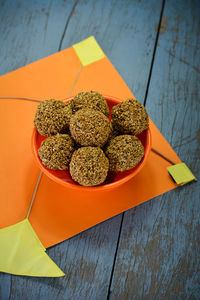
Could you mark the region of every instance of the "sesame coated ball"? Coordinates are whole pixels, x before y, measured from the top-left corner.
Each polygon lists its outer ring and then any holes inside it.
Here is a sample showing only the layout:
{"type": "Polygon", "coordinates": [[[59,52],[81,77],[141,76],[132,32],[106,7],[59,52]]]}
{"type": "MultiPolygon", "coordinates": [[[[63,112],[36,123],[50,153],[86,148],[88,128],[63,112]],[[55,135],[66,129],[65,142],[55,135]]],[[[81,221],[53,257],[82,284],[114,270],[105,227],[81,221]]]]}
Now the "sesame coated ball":
{"type": "Polygon", "coordinates": [[[105,153],[109,160],[109,167],[110,171],[119,172],[127,171],[128,170],[136,166],[141,160],[144,155],[144,150],[143,146],[141,142],[136,136],[126,135],[120,135],[111,140],[111,141],[108,145],[105,151],[105,153]]]}
{"type": "Polygon", "coordinates": [[[75,145],[73,140],[70,135],[66,134],[58,134],[47,138],[42,142],[40,147],[38,151],[39,156],[43,164],[44,165],[48,168],[52,170],[68,170],[71,157],[75,149],[75,145]]]}
{"type": "Polygon", "coordinates": [[[85,108],[89,108],[97,110],[102,112],[104,115],[108,116],[109,114],[109,110],[107,102],[101,94],[95,91],[91,91],[87,92],[81,92],[78,94],[71,100],[73,112],[75,112],[80,109],[85,108]]]}
{"type": "Polygon", "coordinates": [[[72,110],[70,102],[69,103],[65,103],[61,101],[52,99],[50,100],[45,100],[40,103],[37,108],[36,113],[34,120],[34,124],[36,127],[39,133],[44,136],[49,136],[54,135],[58,133],[66,133],[69,128],[69,125],[70,119],[72,115],[72,110]]]}
{"type": "Polygon", "coordinates": [[[105,180],[106,179],[109,167],[109,163],[108,159],[100,148],[96,147],[82,147],[77,150],[73,153],[72,158],[70,164],[70,173],[72,177],[73,180],[84,186],[94,186],[102,184],[105,180]]]}
{"type": "Polygon", "coordinates": [[[111,114],[112,118],[113,125],[116,129],[122,133],[135,135],[140,133],[146,129],[147,129],[149,124],[149,120],[148,115],[144,106],[135,99],[128,99],[125,101],[120,103],[120,104],[113,106],[111,114]]]}
{"type": "Polygon", "coordinates": [[[81,109],[79,110],[71,117],[70,122],[70,132],[73,138],[79,145],[86,146],[95,146],[102,147],[107,141],[109,137],[111,130],[111,128],[109,120],[104,114],[99,111],[97,111],[92,109],[84,108],[86,109],[81,109]]]}

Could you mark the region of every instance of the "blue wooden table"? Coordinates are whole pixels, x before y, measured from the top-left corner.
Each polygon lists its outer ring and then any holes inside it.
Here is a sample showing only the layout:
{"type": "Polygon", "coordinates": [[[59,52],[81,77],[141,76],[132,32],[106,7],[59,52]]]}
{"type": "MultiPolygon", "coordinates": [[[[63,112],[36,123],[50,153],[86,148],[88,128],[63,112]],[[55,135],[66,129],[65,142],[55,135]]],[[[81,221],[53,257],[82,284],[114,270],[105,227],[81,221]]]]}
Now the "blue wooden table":
{"type": "MultiPolygon", "coordinates": [[[[30,0],[0,0],[0,75],[1,75],[70,46],[91,35],[95,35],[102,48],[137,98],[144,103],[151,118],[181,158],[192,170],[198,179],[199,173],[199,149],[200,59],[200,0],[178,0],[137,0],[67,0],[30,0]]],[[[199,214],[200,209],[199,192],[199,182],[178,188],[100,224],[46,251],[52,258],[68,275],[62,278],[32,278],[0,274],[0,300],[35,299],[39,300],[68,299],[121,299],[200,299],[200,237],[199,214]]]]}

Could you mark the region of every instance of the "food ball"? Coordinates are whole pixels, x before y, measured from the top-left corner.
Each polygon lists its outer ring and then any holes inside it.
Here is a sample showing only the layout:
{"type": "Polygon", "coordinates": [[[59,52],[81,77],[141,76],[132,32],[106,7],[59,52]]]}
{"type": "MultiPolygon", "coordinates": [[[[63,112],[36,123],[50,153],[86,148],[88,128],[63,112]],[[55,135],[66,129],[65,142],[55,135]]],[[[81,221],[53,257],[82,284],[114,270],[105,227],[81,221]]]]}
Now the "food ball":
{"type": "Polygon", "coordinates": [[[69,128],[69,125],[70,119],[72,115],[72,110],[70,102],[69,103],[65,103],[61,101],[50,99],[52,100],[47,100],[43,101],[38,105],[34,121],[34,125],[35,125],[39,133],[44,136],[49,136],[54,135],[58,133],[66,133],[69,128]]]}
{"type": "Polygon", "coordinates": [[[92,91],[88,92],[81,92],[74,97],[71,102],[72,104],[73,113],[80,109],[85,108],[89,108],[97,110],[102,112],[104,115],[109,116],[109,110],[107,102],[101,94],[95,91],[92,91]]]}
{"type": "Polygon", "coordinates": [[[52,170],[68,170],[71,157],[75,149],[75,145],[73,140],[70,135],[66,134],[58,134],[47,138],[42,142],[40,147],[38,151],[39,156],[43,164],[44,165],[48,168],[52,170]]]}
{"type": "Polygon", "coordinates": [[[86,108],[85,109],[81,109],[76,112],[72,117],[70,121],[70,132],[75,141],[79,144],[83,146],[97,146],[101,147],[105,144],[109,137],[111,130],[109,119],[102,113],[98,111],[92,109],[86,108]]]}
{"type": "Polygon", "coordinates": [[[119,172],[127,171],[128,170],[136,166],[141,160],[144,155],[144,150],[143,146],[141,142],[136,136],[126,135],[120,135],[122,136],[118,136],[111,140],[105,151],[105,153],[109,160],[109,167],[110,171],[119,172]]]}
{"type": "Polygon", "coordinates": [[[146,129],[147,129],[149,124],[149,120],[148,115],[144,106],[141,104],[135,99],[128,99],[124,102],[121,102],[121,103],[115,106],[113,106],[111,114],[114,127],[122,133],[135,135],[140,133],[146,129]]]}
{"type": "Polygon", "coordinates": [[[70,164],[70,173],[72,177],[73,180],[84,186],[94,186],[102,184],[105,180],[106,179],[109,167],[109,163],[108,159],[100,148],[96,147],[82,147],[77,150],[73,153],[72,158],[70,164]]]}

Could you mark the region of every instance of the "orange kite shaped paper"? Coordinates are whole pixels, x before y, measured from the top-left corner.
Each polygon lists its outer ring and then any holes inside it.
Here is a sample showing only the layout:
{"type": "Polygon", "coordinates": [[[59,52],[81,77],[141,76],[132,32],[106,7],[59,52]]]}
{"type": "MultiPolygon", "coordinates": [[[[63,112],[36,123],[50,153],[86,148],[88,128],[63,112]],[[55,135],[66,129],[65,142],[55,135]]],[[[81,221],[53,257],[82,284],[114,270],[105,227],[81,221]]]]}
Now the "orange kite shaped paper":
{"type": "MultiPolygon", "coordinates": [[[[67,239],[92,226],[122,212],[170,190],[178,186],[172,180],[167,171],[169,163],[152,151],[147,163],[140,173],[130,181],[115,189],[101,192],[97,191],[81,192],[64,188],[43,175],[40,182],[29,219],[41,242],[46,248],[67,239]]],[[[103,52],[93,37],[92,37],[79,44],[0,77],[0,96],[37,98],[42,100],[50,98],[61,99],[74,95],[81,91],[96,90],[103,94],[114,96],[123,100],[129,97],[134,97],[130,90],[103,52]],[[87,48],[89,53],[93,52],[93,58],[87,61],[87,48]]],[[[1,188],[0,217],[0,228],[16,223],[24,219],[40,172],[35,163],[31,151],[31,138],[33,127],[33,121],[37,103],[32,101],[8,99],[0,99],[0,118],[1,126],[5,129],[0,132],[1,150],[0,162],[1,170],[0,176],[1,188]]],[[[176,163],[180,163],[181,161],[151,120],[150,123],[153,142],[152,146],[176,163]]]]}

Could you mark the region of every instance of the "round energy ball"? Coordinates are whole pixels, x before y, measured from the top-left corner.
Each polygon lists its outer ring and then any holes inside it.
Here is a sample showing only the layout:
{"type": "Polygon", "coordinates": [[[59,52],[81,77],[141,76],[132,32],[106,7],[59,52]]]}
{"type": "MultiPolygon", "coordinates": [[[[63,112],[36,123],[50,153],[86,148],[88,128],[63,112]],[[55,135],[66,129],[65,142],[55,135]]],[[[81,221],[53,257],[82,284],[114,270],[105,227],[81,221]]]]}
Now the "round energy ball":
{"type": "Polygon", "coordinates": [[[71,157],[75,149],[75,145],[73,140],[70,135],[66,134],[58,134],[47,138],[42,142],[40,147],[38,151],[39,156],[43,164],[44,165],[48,168],[52,170],[68,170],[71,157]]]}
{"type": "Polygon", "coordinates": [[[70,173],[72,177],[73,180],[84,186],[94,186],[102,184],[105,180],[106,179],[109,167],[109,163],[108,159],[100,148],[96,147],[82,147],[77,150],[73,153],[72,158],[70,164],[70,173]]]}
{"type": "Polygon", "coordinates": [[[107,102],[101,94],[95,91],[90,91],[88,92],[81,92],[78,94],[71,100],[73,112],[75,112],[80,109],[85,108],[89,108],[97,110],[102,112],[104,115],[109,116],[109,110],[107,102]]]}
{"type": "Polygon", "coordinates": [[[127,171],[128,170],[136,166],[141,160],[144,155],[144,150],[143,146],[141,142],[137,137],[129,135],[120,135],[122,136],[118,136],[111,140],[105,151],[105,153],[109,160],[109,167],[110,171],[119,172],[127,171]]]}
{"type": "Polygon", "coordinates": [[[126,134],[131,134],[135,135],[140,133],[146,129],[147,129],[149,124],[149,120],[148,115],[144,106],[141,104],[135,99],[128,99],[124,102],[121,102],[120,104],[113,106],[111,114],[112,118],[113,125],[116,129],[122,133],[126,134]]]}
{"type": "Polygon", "coordinates": [[[36,127],[39,133],[44,136],[49,136],[54,135],[58,133],[65,133],[69,129],[69,125],[70,119],[72,115],[72,110],[70,102],[69,103],[65,103],[61,101],[52,99],[50,100],[45,100],[40,103],[37,108],[36,113],[34,120],[34,124],[36,127]]]}
{"type": "Polygon", "coordinates": [[[83,146],[97,146],[102,147],[107,141],[109,137],[111,130],[109,119],[102,113],[98,111],[92,109],[86,108],[85,109],[81,109],[79,110],[71,117],[70,122],[70,132],[75,141],[79,144],[83,146]]]}

